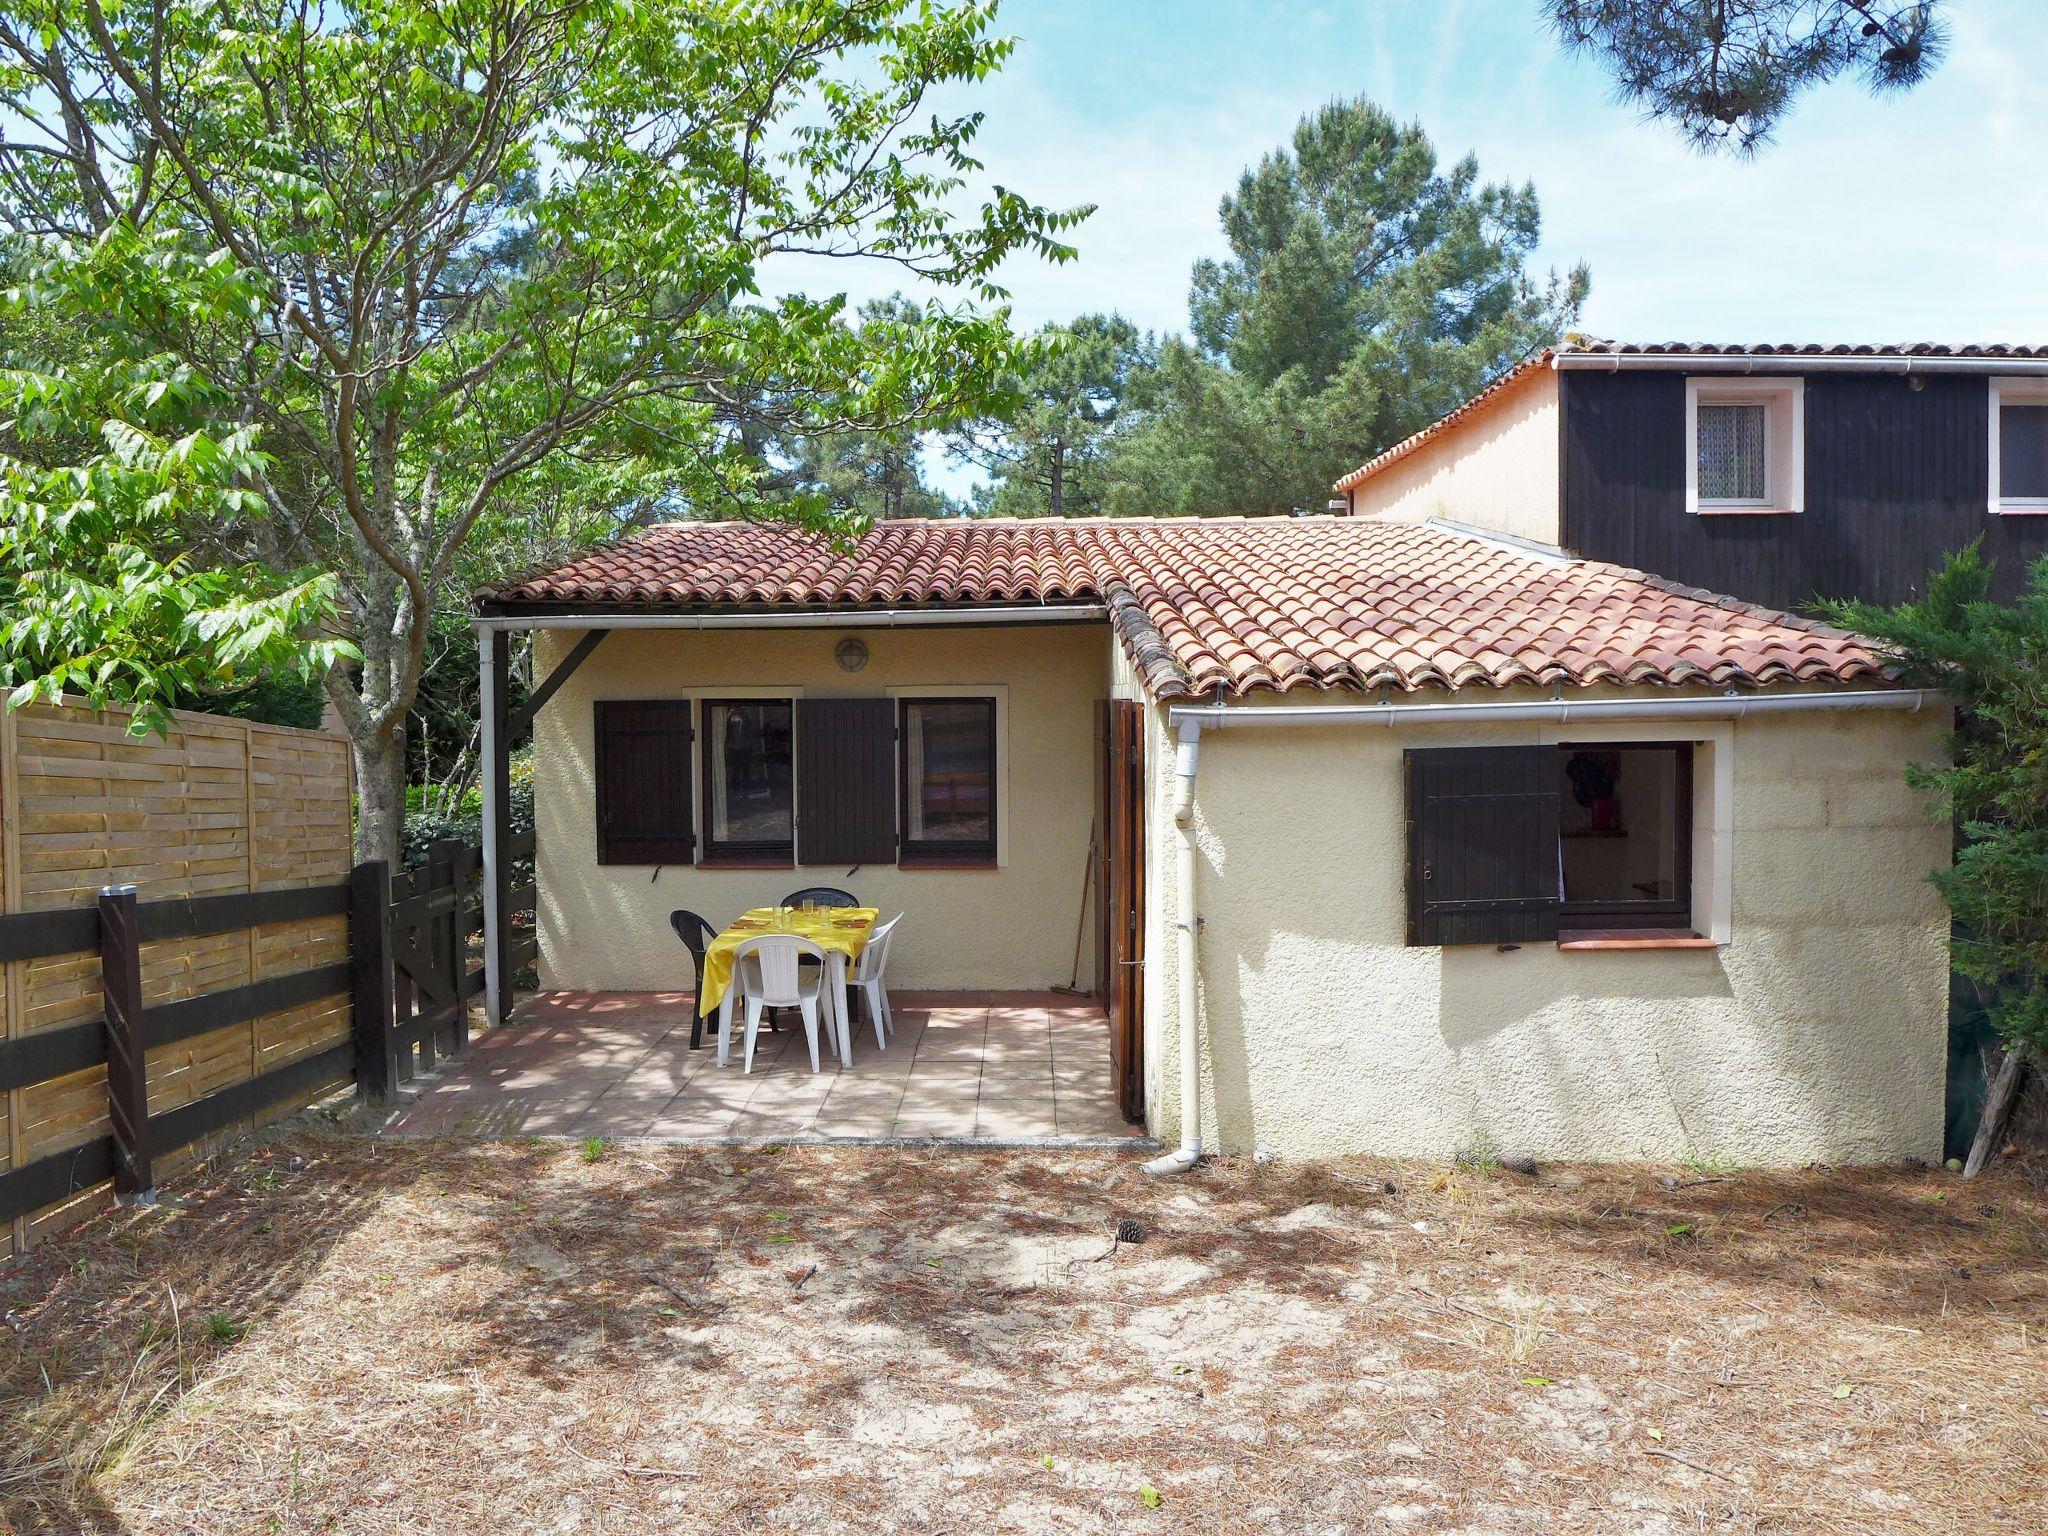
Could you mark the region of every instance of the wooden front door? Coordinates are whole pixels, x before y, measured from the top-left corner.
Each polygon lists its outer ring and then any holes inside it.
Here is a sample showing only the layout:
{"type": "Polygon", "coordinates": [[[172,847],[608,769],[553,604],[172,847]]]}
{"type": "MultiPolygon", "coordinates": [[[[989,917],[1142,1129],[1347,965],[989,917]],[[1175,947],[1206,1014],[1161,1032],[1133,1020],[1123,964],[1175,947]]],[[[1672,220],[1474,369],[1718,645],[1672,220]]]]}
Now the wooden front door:
{"type": "Polygon", "coordinates": [[[1112,700],[1102,704],[1100,739],[1100,827],[1098,879],[1098,989],[1109,1020],[1112,1064],[1120,1105],[1131,1120],[1143,1119],[1144,800],[1143,705],[1134,701],[1112,700]]]}

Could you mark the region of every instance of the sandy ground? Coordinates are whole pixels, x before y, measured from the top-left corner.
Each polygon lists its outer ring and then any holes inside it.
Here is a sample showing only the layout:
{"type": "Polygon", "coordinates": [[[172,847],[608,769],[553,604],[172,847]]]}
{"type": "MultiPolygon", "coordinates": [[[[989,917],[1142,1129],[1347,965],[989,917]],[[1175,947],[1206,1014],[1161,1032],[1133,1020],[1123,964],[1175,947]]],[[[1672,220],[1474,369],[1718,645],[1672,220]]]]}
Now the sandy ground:
{"type": "Polygon", "coordinates": [[[0,1283],[0,1528],[138,1532],[1573,1532],[2040,1532],[2048,1528],[2048,1197],[2016,1170],[1969,1185],[1937,1171],[1745,1173],[1224,1162],[1161,1184],[1112,1153],[601,1147],[558,1142],[383,1142],[296,1129],[182,1179],[175,1207],[111,1214],[37,1250],[0,1283]]]}

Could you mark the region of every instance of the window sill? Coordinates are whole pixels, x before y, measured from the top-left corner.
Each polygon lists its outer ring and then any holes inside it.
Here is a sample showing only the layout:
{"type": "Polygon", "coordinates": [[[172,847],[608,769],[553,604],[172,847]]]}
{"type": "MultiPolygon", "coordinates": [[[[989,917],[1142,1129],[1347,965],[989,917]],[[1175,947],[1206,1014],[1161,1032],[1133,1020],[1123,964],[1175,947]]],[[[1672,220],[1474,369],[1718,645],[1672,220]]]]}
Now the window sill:
{"type": "Polygon", "coordinates": [[[698,860],[696,867],[700,869],[716,870],[793,870],[795,866],[793,859],[756,856],[710,856],[698,860]]]}
{"type": "Polygon", "coordinates": [[[1792,506],[1695,506],[1693,515],[1705,518],[1796,518],[1799,509],[1792,506]]]}
{"type": "Polygon", "coordinates": [[[1720,941],[1700,935],[1690,930],[1672,929],[1604,928],[1560,931],[1556,946],[1560,951],[1579,952],[1626,950],[1695,950],[1720,948],[1720,941]]]}
{"type": "Polygon", "coordinates": [[[912,855],[899,858],[898,868],[904,870],[978,871],[996,871],[999,866],[994,857],[930,855],[912,855]]]}
{"type": "Polygon", "coordinates": [[[2048,516],[2048,501],[2037,504],[2001,504],[1992,508],[1992,514],[1996,516],[2019,517],[2048,516]]]}

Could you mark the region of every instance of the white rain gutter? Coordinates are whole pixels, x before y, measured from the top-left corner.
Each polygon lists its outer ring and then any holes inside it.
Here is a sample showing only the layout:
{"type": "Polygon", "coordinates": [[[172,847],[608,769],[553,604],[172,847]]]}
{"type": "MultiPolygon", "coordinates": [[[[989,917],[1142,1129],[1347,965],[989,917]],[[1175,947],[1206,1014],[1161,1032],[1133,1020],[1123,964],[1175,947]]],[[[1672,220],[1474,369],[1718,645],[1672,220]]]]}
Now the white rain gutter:
{"type": "Polygon", "coordinates": [[[1387,727],[1446,722],[1550,721],[1559,723],[1615,718],[1672,720],[1737,719],[1756,714],[1868,709],[1918,711],[1943,696],[1928,690],[1876,690],[1753,695],[1730,693],[1706,697],[1599,699],[1578,701],[1555,699],[1511,703],[1254,706],[1204,705],[1172,706],[1168,718],[1175,727],[1216,728],[1246,726],[1320,725],[1371,725],[1387,727]]]}
{"type": "Polygon", "coordinates": [[[1839,371],[1895,373],[1955,372],[2006,375],[2048,373],[2048,358],[1856,355],[1852,354],[1602,353],[1572,353],[1555,354],[1550,365],[1556,370],[1728,372],[1733,373],[1796,373],[1839,371]]]}
{"type": "Polygon", "coordinates": [[[1855,710],[1901,710],[1915,713],[1944,698],[1934,691],[1897,689],[1760,695],[1726,694],[1709,697],[1489,702],[1476,704],[1253,706],[1217,704],[1170,706],[1167,718],[1177,737],[1174,790],[1177,994],[1180,1046],[1182,1136],[1179,1148],[1144,1165],[1144,1172],[1161,1177],[1189,1171],[1201,1158],[1198,986],[1199,965],[1193,806],[1201,734],[1205,729],[1301,726],[1358,726],[1388,728],[1425,724],[1542,721],[1565,723],[1618,718],[1649,720],[1740,719],[1750,715],[1855,710]]]}
{"type": "Polygon", "coordinates": [[[701,629],[896,628],[1091,622],[1107,619],[1108,607],[1097,602],[1059,605],[1024,605],[947,608],[792,609],[787,611],[676,613],[646,613],[599,608],[578,613],[489,615],[473,617],[470,622],[480,633],[492,630],[585,629],[701,629]]]}

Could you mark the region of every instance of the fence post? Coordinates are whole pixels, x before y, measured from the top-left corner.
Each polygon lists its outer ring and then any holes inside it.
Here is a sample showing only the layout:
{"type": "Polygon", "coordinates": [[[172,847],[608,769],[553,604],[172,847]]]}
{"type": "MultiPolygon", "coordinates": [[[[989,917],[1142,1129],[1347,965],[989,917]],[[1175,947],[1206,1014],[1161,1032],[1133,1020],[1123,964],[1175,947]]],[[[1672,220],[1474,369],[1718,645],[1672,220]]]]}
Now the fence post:
{"type": "Polygon", "coordinates": [[[352,981],[352,1008],[358,1092],[364,1096],[385,1097],[396,1087],[396,1066],[393,1039],[393,991],[390,935],[391,893],[389,865],[376,859],[356,865],[350,873],[348,930],[352,981]]]}
{"type": "Polygon", "coordinates": [[[107,1040],[107,1091],[115,1152],[114,1189],[118,1201],[125,1204],[154,1204],[155,1198],[148,1134],[146,1035],[140,971],[140,937],[135,884],[102,886],[99,894],[98,919],[104,1017],[107,1040]]]}
{"type": "Polygon", "coordinates": [[[449,912],[434,920],[435,962],[447,979],[455,1003],[455,1016],[443,1034],[443,1054],[451,1054],[467,1043],[466,1003],[462,985],[464,970],[461,951],[462,886],[457,859],[465,845],[457,839],[440,839],[428,846],[429,883],[437,898],[445,891],[450,903],[449,912]]]}

